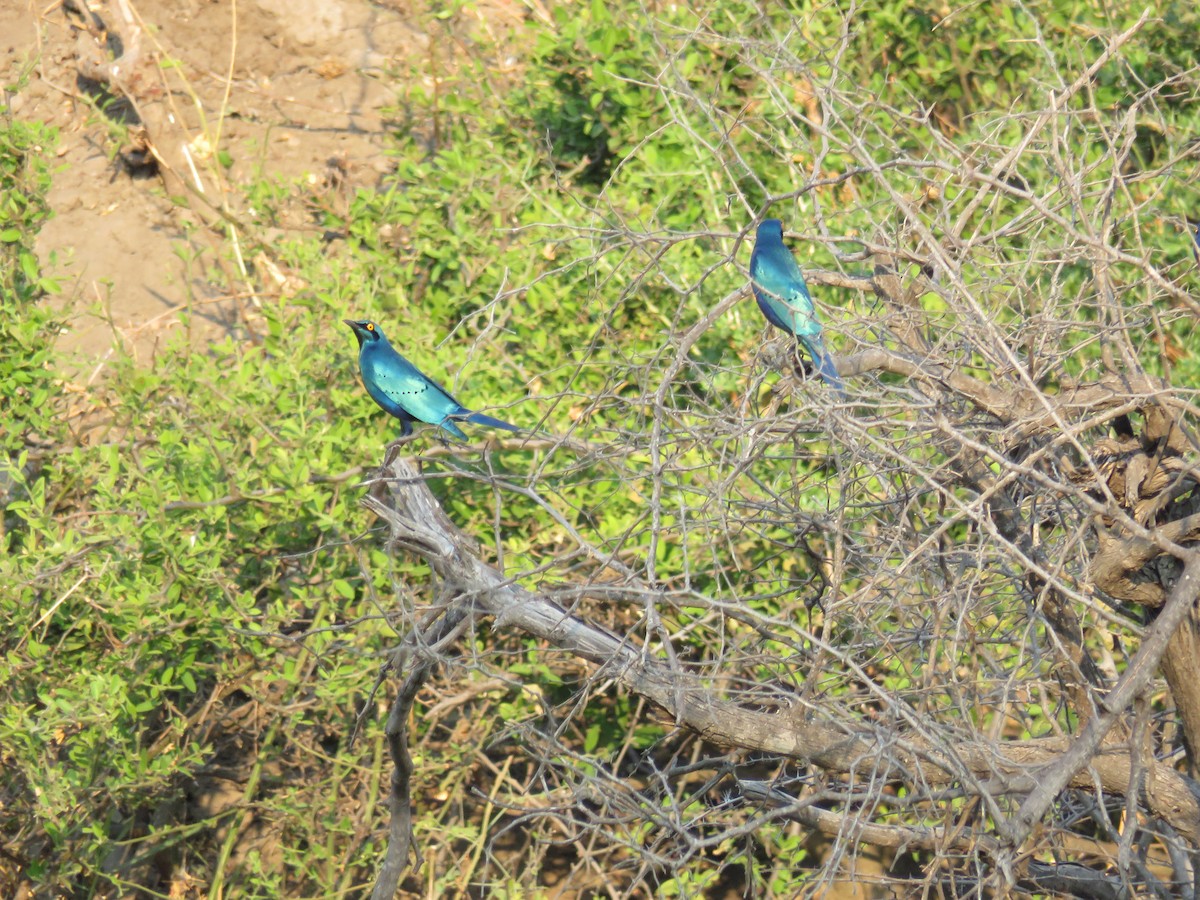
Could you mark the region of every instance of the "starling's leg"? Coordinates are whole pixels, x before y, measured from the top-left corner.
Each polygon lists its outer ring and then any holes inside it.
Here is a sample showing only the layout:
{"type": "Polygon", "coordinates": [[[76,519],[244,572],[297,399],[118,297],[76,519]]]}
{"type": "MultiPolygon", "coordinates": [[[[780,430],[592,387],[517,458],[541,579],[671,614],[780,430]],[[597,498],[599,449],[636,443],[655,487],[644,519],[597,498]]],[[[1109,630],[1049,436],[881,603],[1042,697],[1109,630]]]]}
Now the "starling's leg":
{"type": "Polygon", "coordinates": [[[401,448],[416,437],[412,424],[412,420],[407,418],[401,418],[402,429],[401,434],[398,438],[388,444],[385,451],[385,457],[384,468],[386,469],[399,453],[401,448]]]}
{"type": "Polygon", "coordinates": [[[813,373],[813,367],[805,357],[801,351],[801,345],[798,340],[793,346],[792,350],[793,354],[792,360],[795,371],[800,380],[804,381],[811,377],[813,373]]]}
{"type": "Polygon", "coordinates": [[[404,434],[387,444],[387,451],[398,450],[405,445],[415,439],[417,435],[411,432],[404,434]]]}

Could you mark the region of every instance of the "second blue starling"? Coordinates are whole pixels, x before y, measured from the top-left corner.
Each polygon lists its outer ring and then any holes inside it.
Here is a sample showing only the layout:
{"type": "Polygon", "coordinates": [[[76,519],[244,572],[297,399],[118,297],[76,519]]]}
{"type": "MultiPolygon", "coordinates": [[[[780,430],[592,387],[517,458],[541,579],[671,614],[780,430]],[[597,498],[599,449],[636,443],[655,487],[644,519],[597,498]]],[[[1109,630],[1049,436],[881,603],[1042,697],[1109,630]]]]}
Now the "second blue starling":
{"type": "Polygon", "coordinates": [[[751,286],[759,307],[770,323],[796,337],[807,349],[821,378],[844,398],[844,388],[834,363],[823,342],[821,324],[817,321],[815,308],[802,273],[792,254],[784,244],[782,222],[777,219],[766,219],[758,227],[750,264],[751,286]]]}
{"type": "Polygon", "coordinates": [[[466,440],[466,436],[455,421],[467,421],[515,432],[522,430],[509,423],[465,408],[442,387],[419,370],[392,347],[377,324],[367,320],[356,321],[346,319],[345,323],[353,330],[360,348],[359,358],[360,372],[366,390],[380,407],[401,421],[403,437],[411,434],[416,421],[439,426],[460,439],[466,440]]]}

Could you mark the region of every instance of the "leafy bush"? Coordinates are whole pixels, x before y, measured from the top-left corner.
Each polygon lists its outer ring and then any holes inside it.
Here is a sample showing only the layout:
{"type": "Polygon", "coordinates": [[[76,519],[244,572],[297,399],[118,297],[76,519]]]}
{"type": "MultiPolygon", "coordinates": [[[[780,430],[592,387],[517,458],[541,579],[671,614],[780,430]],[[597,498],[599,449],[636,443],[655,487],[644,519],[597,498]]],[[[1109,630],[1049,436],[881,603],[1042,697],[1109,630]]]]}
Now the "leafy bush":
{"type": "MultiPolygon", "coordinates": [[[[480,553],[529,586],[561,587],[571,606],[657,655],[663,646],[725,700],[786,686],[844,727],[919,721],[951,746],[985,732],[1034,739],[1079,728],[1080,710],[1064,700],[1060,637],[1039,611],[1046,600],[971,486],[941,480],[955,463],[943,436],[995,448],[986,475],[1024,474],[1037,439],[990,445],[1003,425],[958,394],[939,397],[897,372],[861,372],[853,410],[835,410],[817,386],[797,381],[786,348],[744,296],[747,226],[765,212],[785,219],[840,359],[872,347],[903,354],[901,314],[860,287],[879,256],[894,256],[932,363],[1004,388],[1025,377],[1052,397],[1105,371],[1104,341],[1141,329],[1160,346],[1190,347],[1196,328],[1177,286],[1195,266],[1183,219],[1199,205],[1181,172],[1196,125],[1195,73],[1177,62],[1198,40],[1187,10],[1152,20],[1065,103],[1060,132],[1038,131],[1047,107],[1141,10],[985,3],[982,14],[937,16],[895,2],[859,14],[725,2],[710,10],[598,3],[556,7],[553,26],[530,20],[523,68],[506,83],[491,76],[485,47],[416,116],[440,121],[436,147],[415,132],[397,134],[391,182],[356,194],[343,222],[326,209],[322,225],[350,236],[339,252],[302,239],[275,248],[312,288],[302,301],[265,308],[262,344],[169,345],[147,369],[125,358],[90,400],[103,426],[76,445],[58,406],[51,317],[37,301],[55,285],[37,270],[31,243],[44,216],[53,134],[9,118],[0,134],[0,376],[15,389],[0,459],[5,506],[0,602],[6,674],[0,681],[0,832],[42,894],[168,893],[186,870],[215,896],[329,895],[362,892],[381,856],[389,763],[381,729],[394,683],[376,680],[397,641],[449,603],[420,562],[392,553],[357,500],[395,427],[361,395],[345,315],[377,318],[402,351],[467,402],[548,434],[540,444],[461,451],[427,440],[424,474],[452,519],[486,545],[480,553]]],[[[554,874],[585,884],[594,864],[627,890],[693,897],[722,888],[792,894],[823,889],[854,842],[854,821],[925,828],[969,815],[961,795],[858,795],[834,779],[811,808],[843,816],[849,830],[822,846],[779,813],[732,801],[720,777],[816,778],[792,762],[739,755],[648,714],[644,703],[534,639],[473,624],[425,690],[412,730],[419,793],[416,830],[430,863],[409,890],[538,892],[554,874]]],[[[1113,621],[1074,585],[1086,578],[1082,503],[1030,525],[1031,541],[1092,631],[1084,649],[1109,664],[1113,621]]],[[[1142,337],[1142,363],[1183,383],[1198,374],[1194,354],[1161,355],[1142,337]]],[[[903,883],[950,858],[916,849],[890,873],[903,883]]],[[[245,199],[267,212],[288,200],[280,185],[256,183],[245,199]]]]}

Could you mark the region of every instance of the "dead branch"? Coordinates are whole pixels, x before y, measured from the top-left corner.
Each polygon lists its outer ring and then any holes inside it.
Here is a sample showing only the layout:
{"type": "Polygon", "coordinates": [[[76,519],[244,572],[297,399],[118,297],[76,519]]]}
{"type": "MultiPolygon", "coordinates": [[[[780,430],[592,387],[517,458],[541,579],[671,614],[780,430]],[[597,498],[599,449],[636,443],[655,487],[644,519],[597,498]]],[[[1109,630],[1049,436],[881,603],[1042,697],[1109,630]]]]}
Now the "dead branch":
{"type": "MultiPolygon", "coordinates": [[[[390,526],[392,546],[421,554],[457,605],[495,617],[495,628],[515,627],[596,665],[595,677],[613,680],[665,709],[675,720],[718,745],[744,748],[799,759],[834,774],[849,774],[863,767],[881,771],[885,780],[924,786],[967,782],[989,802],[1006,795],[1025,799],[1024,811],[1045,806],[1047,775],[1052,775],[1056,792],[1067,786],[1119,795],[1135,789],[1140,803],[1192,842],[1200,838],[1200,806],[1189,782],[1165,764],[1150,760],[1143,782],[1134,779],[1129,750],[1121,743],[1103,744],[1103,736],[1141,688],[1163,652],[1159,640],[1147,641],[1147,650],[1112,695],[1112,707],[1083,739],[1050,738],[1002,743],[968,741],[951,745],[921,733],[846,724],[831,726],[819,722],[820,706],[777,688],[752,707],[720,698],[716,691],[668,660],[567,610],[544,594],[532,593],[480,560],[472,541],[450,522],[411,461],[395,458],[384,472],[387,494],[375,491],[365,504],[390,526]],[[1069,751],[1071,766],[1062,762],[1069,751]]],[[[1173,617],[1193,588],[1194,574],[1179,585],[1173,617]]],[[[1164,620],[1162,631],[1169,638],[1175,618],[1164,620]]]]}

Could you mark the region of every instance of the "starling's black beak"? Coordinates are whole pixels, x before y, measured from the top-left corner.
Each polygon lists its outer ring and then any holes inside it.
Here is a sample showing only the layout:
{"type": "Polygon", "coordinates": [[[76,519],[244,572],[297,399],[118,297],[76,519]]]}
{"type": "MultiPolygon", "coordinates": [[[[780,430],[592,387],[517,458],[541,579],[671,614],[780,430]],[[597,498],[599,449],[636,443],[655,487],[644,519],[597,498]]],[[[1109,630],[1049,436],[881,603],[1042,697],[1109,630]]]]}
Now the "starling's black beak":
{"type": "Polygon", "coordinates": [[[351,328],[360,347],[363,344],[364,336],[361,322],[353,320],[345,319],[342,321],[351,328]]]}

